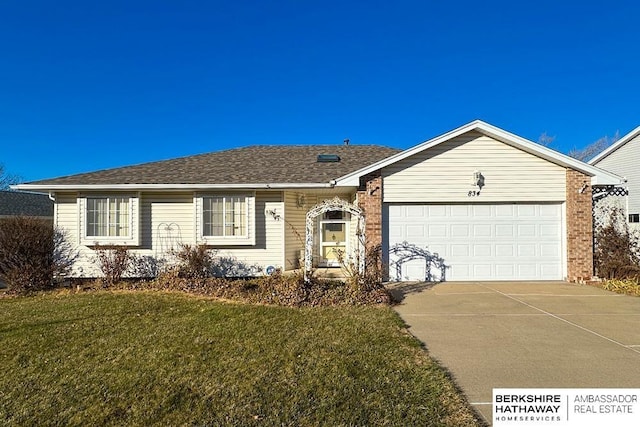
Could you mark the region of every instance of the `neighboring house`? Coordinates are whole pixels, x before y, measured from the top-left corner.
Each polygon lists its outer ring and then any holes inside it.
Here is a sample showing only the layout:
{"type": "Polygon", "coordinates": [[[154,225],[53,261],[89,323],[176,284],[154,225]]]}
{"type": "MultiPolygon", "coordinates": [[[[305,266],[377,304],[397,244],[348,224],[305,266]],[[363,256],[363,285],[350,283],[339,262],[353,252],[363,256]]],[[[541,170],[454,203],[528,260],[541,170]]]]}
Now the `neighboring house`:
{"type": "Polygon", "coordinates": [[[348,259],[356,260],[363,246],[381,245],[391,280],[423,280],[430,277],[451,280],[550,280],[590,278],[593,272],[592,186],[620,185],[622,178],[566,156],[481,121],[475,121],[404,151],[378,146],[343,145],[327,146],[255,146],[22,184],[16,188],[50,192],[56,198],[55,224],[70,232],[84,256],[73,271],[76,276],[97,275],[92,259],[92,247],[97,243],[129,246],[137,255],[161,258],[181,243],[208,245],[237,273],[249,274],[274,268],[295,269],[303,256],[308,266],[340,266],[336,252],[344,252],[348,259]],[[442,259],[447,271],[434,272],[423,253],[442,259]],[[413,256],[395,249],[399,247],[419,248],[413,256]]]}
{"type": "Polygon", "coordinates": [[[29,192],[0,190],[0,218],[16,216],[28,216],[46,219],[53,220],[54,204],[47,194],[42,194],[29,192]]]}
{"type": "Polygon", "coordinates": [[[640,127],[638,127],[617,141],[601,153],[593,158],[588,163],[616,174],[626,179],[626,186],[628,190],[628,198],[623,202],[626,213],[627,219],[631,227],[636,229],[640,229],[640,127]]]}

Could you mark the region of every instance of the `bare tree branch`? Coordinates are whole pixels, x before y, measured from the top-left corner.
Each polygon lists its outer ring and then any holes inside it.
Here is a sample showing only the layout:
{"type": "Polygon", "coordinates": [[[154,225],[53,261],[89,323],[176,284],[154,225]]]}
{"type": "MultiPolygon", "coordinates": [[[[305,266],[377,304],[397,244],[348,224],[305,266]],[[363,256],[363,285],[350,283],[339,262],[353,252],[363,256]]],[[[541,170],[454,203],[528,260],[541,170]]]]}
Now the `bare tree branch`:
{"type": "Polygon", "coordinates": [[[569,156],[585,162],[593,158],[602,152],[613,144],[620,139],[619,131],[617,131],[612,137],[606,136],[600,138],[582,149],[575,148],[569,151],[568,154],[569,156]]]}
{"type": "Polygon", "coordinates": [[[541,145],[546,147],[550,147],[553,142],[554,142],[556,138],[557,137],[548,135],[546,131],[539,136],[537,143],[541,145]]]}
{"type": "Polygon", "coordinates": [[[8,189],[10,185],[18,184],[21,179],[19,176],[7,173],[3,164],[0,163],[0,190],[4,190],[8,189]]]}

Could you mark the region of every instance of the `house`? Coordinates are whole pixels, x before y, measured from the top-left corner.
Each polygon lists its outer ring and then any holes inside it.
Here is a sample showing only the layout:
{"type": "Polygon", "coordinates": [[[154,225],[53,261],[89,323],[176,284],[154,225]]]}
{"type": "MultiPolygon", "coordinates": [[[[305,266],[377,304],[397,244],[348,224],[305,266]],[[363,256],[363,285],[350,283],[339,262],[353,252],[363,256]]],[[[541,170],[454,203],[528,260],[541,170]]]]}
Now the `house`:
{"type": "Polygon", "coordinates": [[[306,266],[339,267],[341,253],[361,264],[364,246],[382,245],[385,263],[391,280],[560,280],[593,276],[593,255],[591,202],[592,187],[618,185],[623,181],[618,176],[556,152],[481,121],[477,120],[404,151],[378,146],[352,145],[306,146],[255,146],[27,183],[18,185],[17,189],[47,191],[55,198],[55,224],[69,231],[84,257],[75,264],[74,275],[88,277],[98,275],[91,257],[95,244],[125,245],[140,256],[161,258],[182,243],[208,245],[234,274],[255,274],[277,268],[288,270],[299,267],[302,257],[306,266]]]}
{"type": "Polygon", "coordinates": [[[14,191],[0,190],[0,219],[15,216],[27,216],[36,217],[49,220],[53,220],[54,203],[46,194],[18,191],[14,191]]]}
{"type": "Polygon", "coordinates": [[[619,201],[622,207],[627,213],[627,219],[630,227],[640,230],[640,169],[638,166],[640,163],[640,127],[637,127],[598,155],[593,158],[588,163],[616,174],[625,178],[628,191],[628,199],[619,201]]]}

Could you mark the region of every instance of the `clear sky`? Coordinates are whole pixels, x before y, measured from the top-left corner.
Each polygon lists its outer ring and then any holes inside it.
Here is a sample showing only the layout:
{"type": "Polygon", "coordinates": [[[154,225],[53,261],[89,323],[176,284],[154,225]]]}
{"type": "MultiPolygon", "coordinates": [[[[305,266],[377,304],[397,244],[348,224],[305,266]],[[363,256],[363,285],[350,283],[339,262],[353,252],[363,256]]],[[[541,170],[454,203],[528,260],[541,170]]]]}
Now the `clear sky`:
{"type": "Polygon", "coordinates": [[[1,0],[0,5],[0,161],[7,171],[28,181],[256,144],[341,144],[346,137],[356,144],[377,144],[407,148],[478,118],[534,141],[543,133],[555,137],[552,147],[564,153],[619,131],[622,135],[640,125],[640,1],[428,1],[309,1],[301,0],[279,1],[136,1],[1,0]]]}

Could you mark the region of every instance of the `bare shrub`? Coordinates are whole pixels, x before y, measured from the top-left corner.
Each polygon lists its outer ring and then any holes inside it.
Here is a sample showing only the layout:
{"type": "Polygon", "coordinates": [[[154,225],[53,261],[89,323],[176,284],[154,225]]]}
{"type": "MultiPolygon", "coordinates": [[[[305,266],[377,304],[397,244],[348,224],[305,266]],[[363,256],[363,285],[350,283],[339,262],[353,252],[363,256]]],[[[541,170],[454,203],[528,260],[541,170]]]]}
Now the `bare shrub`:
{"type": "Polygon", "coordinates": [[[4,219],[0,221],[0,277],[9,287],[11,293],[25,293],[48,289],[55,286],[53,279],[58,276],[64,276],[69,270],[73,261],[77,256],[67,238],[65,233],[60,230],[54,229],[50,221],[31,217],[17,216],[4,219]]]}
{"type": "Polygon", "coordinates": [[[638,235],[630,231],[628,225],[624,219],[624,213],[619,208],[615,207],[609,213],[610,217],[602,227],[596,230],[594,258],[596,268],[596,272],[599,277],[610,279],[617,279],[636,278],[640,276],[640,240],[638,235]]]}
{"type": "Polygon", "coordinates": [[[131,261],[131,255],[128,248],[124,246],[102,245],[96,244],[94,248],[96,255],[98,266],[103,274],[102,283],[103,281],[103,286],[111,286],[121,281],[122,277],[128,269],[131,261]]]}
{"type": "Polygon", "coordinates": [[[177,276],[181,278],[196,279],[203,279],[211,277],[214,263],[214,258],[212,252],[204,245],[195,245],[183,244],[178,252],[173,253],[177,259],[177,264],[175,268],[177,269],[177,276]]]}

